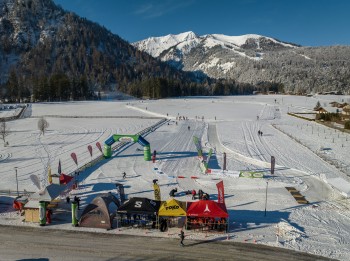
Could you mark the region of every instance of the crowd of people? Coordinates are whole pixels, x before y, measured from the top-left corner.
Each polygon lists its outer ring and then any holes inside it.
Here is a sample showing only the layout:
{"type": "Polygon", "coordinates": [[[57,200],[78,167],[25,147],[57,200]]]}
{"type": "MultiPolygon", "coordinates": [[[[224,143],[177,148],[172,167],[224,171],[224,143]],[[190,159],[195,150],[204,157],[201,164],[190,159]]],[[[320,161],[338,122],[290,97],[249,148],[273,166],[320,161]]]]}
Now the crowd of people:
{"type": "Polygon", "coordinates": [[[226,218],[218,218],[210,217],[206,218],[202,217],[189,217],[187,220],[187,229],[190,230],[194,230],[198,229],[203,231],[204,230],[211,230],[226,231],[227,229],[227,222],[226,218]]]}
{"type": "Polygon", "coordinates": [[[123,226],[133,226],[149,228],[155,228],[156,226],[156,216],[154,215],[134,214],[131,214],[127,213],[129,214],[119,214],[119,218],[118,222],[120,222],[120,225],[123,226]]]}
{"type": "Polygon", "coordinates": [[[198,195],[195,189],[194,188],[191,192],[192,196],[192,199],[195,200],[197,198],[201,200],[209,200],[210,198],[209,194],[204,192],[200,189],[198,191],[198,195]],[[198,196],[198,197],[195,196],[199,195],[198,196]]]}

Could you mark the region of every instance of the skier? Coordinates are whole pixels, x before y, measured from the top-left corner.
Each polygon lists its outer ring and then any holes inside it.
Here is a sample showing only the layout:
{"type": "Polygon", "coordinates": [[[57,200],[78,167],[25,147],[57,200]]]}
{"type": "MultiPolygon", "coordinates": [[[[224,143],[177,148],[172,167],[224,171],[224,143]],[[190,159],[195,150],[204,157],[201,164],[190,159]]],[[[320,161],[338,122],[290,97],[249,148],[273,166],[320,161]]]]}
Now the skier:
{"type": "Polygon", "coordinates": [[[125,171],[121,174],[123,174],[123,179],[127,178],[126,177],[126,172],[125,171]]]}
{"type": "Polygon", "coordinates": [[[188,126],[188,130],[190,130],[190,126],[188,126]]]}

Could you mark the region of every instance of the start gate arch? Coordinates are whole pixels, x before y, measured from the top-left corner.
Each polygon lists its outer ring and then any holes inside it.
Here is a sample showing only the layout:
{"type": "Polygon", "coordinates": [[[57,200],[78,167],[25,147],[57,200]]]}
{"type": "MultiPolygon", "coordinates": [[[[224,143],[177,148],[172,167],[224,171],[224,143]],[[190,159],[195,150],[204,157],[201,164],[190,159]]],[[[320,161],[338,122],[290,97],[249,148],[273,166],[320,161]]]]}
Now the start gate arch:
{"type": "Polygon", "coordinates": [[[137,142],[144,147],[144,157],[145,161],[150,161],[151,159],[151,154],[150,143],[146,140],[140,135],[124,135],[114,134],[109,138],[105,141],[103,153],[105,158],[110,158],[112,155],[112,147],[111,149],[112,144],[119,141],[120,142],[137,142]]]}

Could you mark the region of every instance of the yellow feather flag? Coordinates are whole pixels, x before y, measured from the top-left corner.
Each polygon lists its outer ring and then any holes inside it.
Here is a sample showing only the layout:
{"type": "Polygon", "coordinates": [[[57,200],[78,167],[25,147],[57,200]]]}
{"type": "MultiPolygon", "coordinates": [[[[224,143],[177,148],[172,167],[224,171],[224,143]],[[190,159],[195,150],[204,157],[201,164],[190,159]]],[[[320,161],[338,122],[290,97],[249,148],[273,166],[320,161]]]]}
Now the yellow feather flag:
{"type": "Polygon", "coordinates": [[[153,186],[154,190],[155,200],[160,201],[161,201],[160,187],[159,186],[157,183],[154,183],[153,186]]]}
{"type": "Polygon", "coordinates": [[[49,184],[52,184],[52,177],[51,172],[51,168],[49,165],[48,174],[48,178],[49,184]]]}

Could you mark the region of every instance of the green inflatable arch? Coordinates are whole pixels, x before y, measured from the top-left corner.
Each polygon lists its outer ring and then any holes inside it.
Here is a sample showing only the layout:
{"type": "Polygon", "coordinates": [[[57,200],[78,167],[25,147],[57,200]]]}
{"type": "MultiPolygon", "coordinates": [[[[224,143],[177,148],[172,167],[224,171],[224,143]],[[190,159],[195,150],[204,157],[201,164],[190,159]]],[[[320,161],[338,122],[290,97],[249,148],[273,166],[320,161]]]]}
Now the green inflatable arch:
{"type": "Polygon", "coordinates": [[[143,146],[144,148],[144,158],[147,162],[151,160],[151,154],[150,143],[144,139],[141,135],[122,135],[114,134],[109,138],[105,141],[103,153],[105,158],[110,158],[112,155],[112,147],[111,149],[112,144],[119,141],[120,142],[137,142],[143,146]]]}

